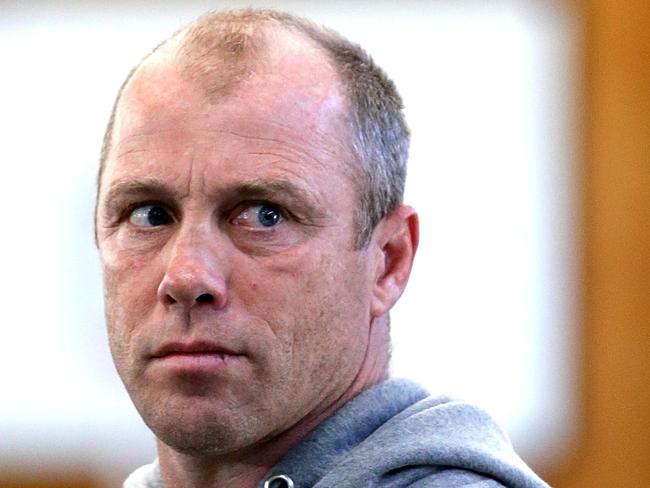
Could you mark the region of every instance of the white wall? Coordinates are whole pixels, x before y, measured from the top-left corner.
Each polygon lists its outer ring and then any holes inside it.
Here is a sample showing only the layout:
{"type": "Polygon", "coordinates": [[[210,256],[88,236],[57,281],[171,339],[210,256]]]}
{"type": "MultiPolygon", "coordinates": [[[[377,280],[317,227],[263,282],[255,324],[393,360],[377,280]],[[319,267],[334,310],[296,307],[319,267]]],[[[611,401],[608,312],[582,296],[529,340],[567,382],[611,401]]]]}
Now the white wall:
{"type": "MultiPolygon", "coordinates": [[[[573,353],[575,310],[575,208],[573,154],[575,43],[570,14],[541,3],[427,2],[332,2],[320,4],[277,2],[228,2],[226,6],[253,5],[284,7],[332,26],[368,49],[400,86],[413,136],[407,201],[420,209],[422,230],[421,245],[410,287],[393,314],[394,374],[414,378],[434,390],[480,401],[505,424],[525,458],[538,464],[552,461],[552,454],[565,450],[574,418],[573,353]]],[[[113,370],[104,332],[99,268],[92,235],[95,172],[102,135],[115,92],[130,67],[161,40],[202,11],[225,2],[176,2],[74,3],[4,2],[0,7],[0,183],[4,222],[1,245],[0,372],[0,470],[46,471],[85,464],[115,483],[126,471],[154,456],[153,441],[134,411],[113,370]]]]}

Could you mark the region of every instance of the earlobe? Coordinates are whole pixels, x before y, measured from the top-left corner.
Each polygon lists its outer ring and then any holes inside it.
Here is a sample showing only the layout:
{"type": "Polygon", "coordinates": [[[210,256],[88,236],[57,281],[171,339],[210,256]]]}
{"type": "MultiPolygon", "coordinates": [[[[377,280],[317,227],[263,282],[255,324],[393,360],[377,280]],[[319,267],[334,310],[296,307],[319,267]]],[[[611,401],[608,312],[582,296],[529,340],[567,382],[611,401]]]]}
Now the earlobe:
{"type": "Polygon", "coordinates": [[[378,247],[379,252],[371,306],[371,314],[373,318],[378,318],[388,312],[400,297],[405,288],[409,278],[419,238],[419,224],[417,214],[412,207],[402,205],[382,220],[378,225],[373,236],[373,245],[378,247]]]}

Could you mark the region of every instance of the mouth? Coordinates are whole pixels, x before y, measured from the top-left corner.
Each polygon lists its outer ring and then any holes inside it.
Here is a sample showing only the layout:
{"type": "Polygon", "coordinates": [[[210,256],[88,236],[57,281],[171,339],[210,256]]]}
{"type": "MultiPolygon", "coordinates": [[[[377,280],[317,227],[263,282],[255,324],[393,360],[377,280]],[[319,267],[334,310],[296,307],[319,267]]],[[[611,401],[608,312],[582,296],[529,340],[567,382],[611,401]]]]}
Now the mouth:
{"type": "Polygon", "coordinates": [[[150,359],[155,363],[176,369],[189,370],[212,370],[225,368],[235,361],[244,357],[244,355],[231,350],[219,344],[205,341],[197,341],[189,343],[175,342],[170,342],[155,350],[150,359]]]}

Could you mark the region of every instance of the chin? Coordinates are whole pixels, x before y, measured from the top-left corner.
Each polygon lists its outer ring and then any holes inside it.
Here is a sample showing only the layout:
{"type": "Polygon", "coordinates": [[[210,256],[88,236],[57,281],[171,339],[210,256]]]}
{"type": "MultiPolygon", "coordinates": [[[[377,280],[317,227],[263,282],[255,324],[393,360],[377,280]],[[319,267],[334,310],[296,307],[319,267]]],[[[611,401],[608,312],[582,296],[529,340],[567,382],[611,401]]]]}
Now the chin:
{"type": "Polygon", "coordinates": [[[223,429],[215,426],[201,426],[200,428],[184,429],[177,425],[170,425],[163,428],[157,428],[154,432],[159,441],[178,452],[194,456],[203,455],[216,455],[225,454],[235,450],[239,447],[237,442],[233,435],[226,434],[223,429]]]}
{"type": "Polygon", "coordinates": [[[142,414],[144,421],[160,441],[174,450],[189,455],[223,455],[240,450],[264,437],[267,433],[262,431],[263,423],[250,419],[245,419],[238,415],[230,415],[223,411],[216,412],[212,409],[185,408],[180,405],[176,408],[168,407],[163,410],[157,409],[149,415],[142,414]]]}

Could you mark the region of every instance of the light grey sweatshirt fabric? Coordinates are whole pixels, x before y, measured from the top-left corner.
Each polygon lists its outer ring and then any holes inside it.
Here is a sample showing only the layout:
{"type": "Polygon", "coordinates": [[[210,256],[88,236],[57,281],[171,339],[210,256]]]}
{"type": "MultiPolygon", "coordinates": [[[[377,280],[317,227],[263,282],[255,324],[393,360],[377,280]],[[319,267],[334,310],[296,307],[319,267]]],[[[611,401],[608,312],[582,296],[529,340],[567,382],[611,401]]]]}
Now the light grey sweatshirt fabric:
{"type": "MultiPolygon", "coordinates": [[[[478,488],[508,487],[513,488],[548,488],[547,484],[537,477],[515,453],[506,435],[484,411],[467,403],[442,397],[430,397],[427,392],[412,382],[404,380],[388,380],[365,391],[349,402],[322,423],[272,468],[256,488],[290,488],[290,484],[280,479],[280,475],[291,480],[294,488],[387,488],[410,487],[453,488],[457,487],[478,488]]],[[[124,483],[124,488],[164,488],[157,463],[136,470],[124,483]]]]}

